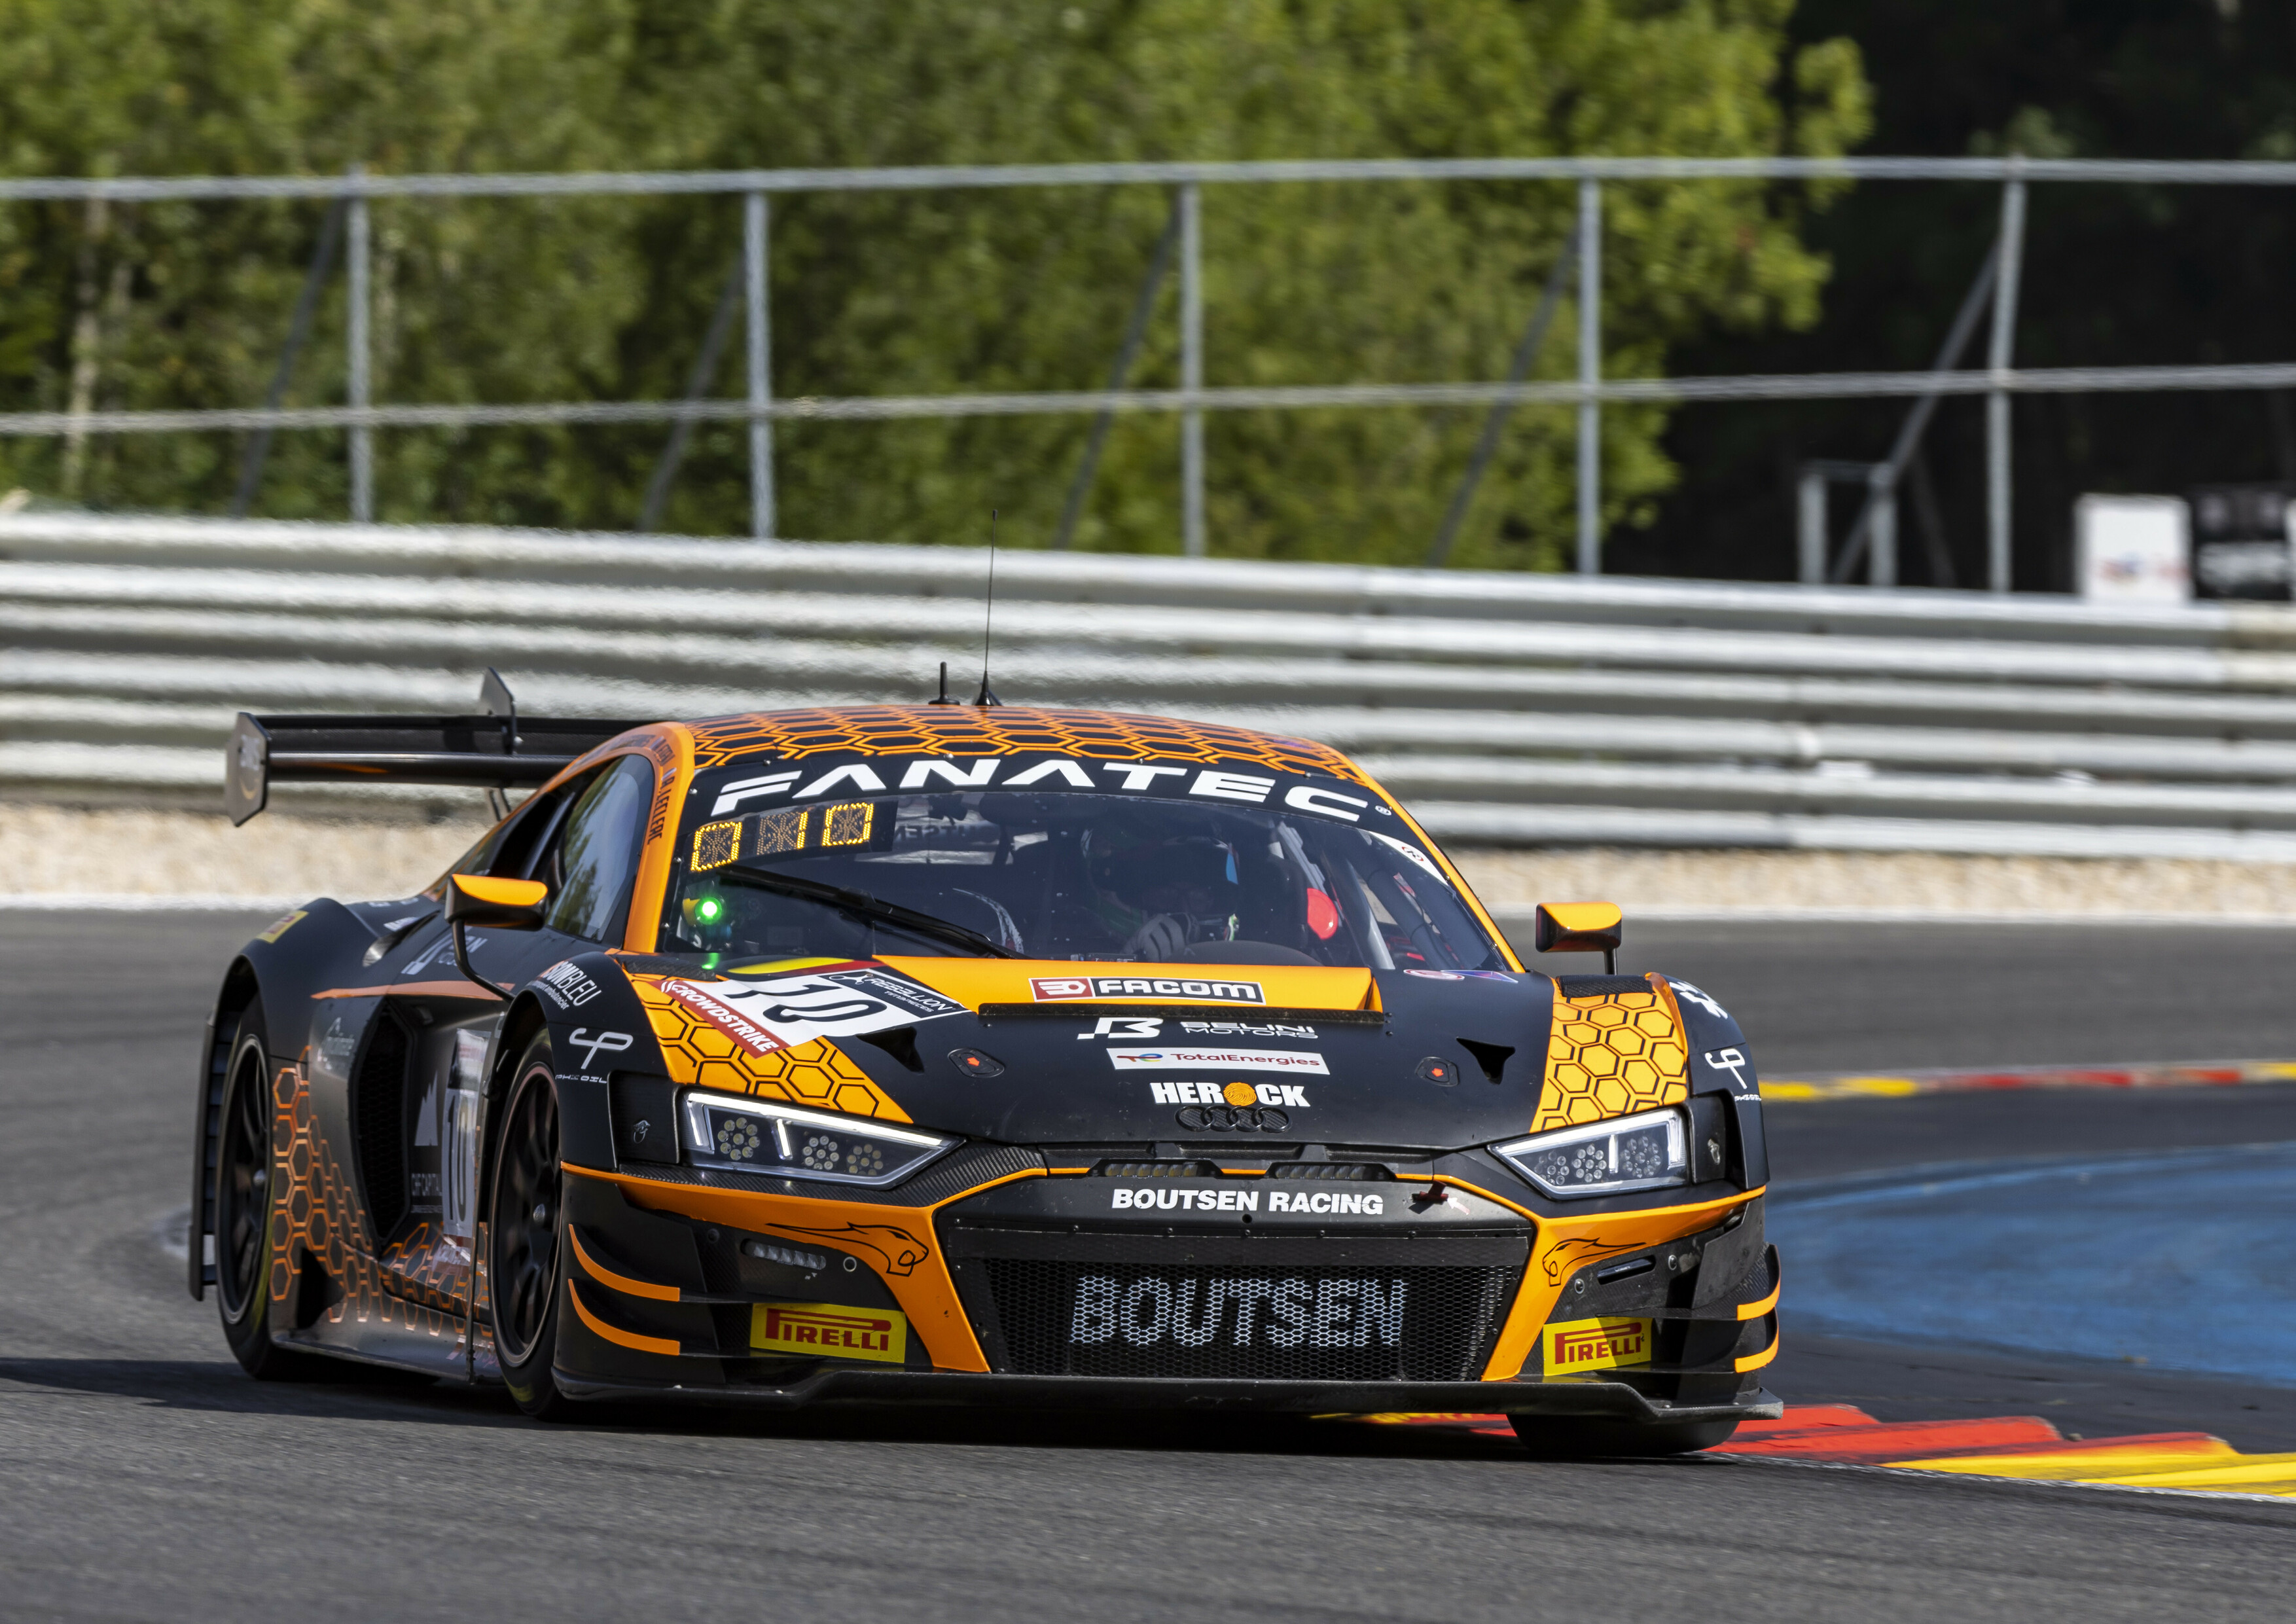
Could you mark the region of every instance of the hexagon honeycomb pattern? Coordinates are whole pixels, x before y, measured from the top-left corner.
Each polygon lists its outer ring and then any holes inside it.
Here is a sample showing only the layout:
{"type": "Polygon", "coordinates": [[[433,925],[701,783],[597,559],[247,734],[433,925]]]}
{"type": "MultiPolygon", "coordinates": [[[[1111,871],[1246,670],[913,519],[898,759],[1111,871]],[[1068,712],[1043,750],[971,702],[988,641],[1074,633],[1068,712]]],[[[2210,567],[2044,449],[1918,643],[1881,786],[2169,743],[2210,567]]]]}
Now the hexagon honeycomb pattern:
{"type": "Polygon", "coordinates": [[[716,718],[692,723],[697,771],[756,754],[790,760],[824,753],[977,756],[1041,751],[1086,759],[1252,763],[1280,774],[1329,776],[1368,785],[1369,780],[1341,753],[1321,743],[1210,724],[1125,713],[1012,707],[859,706],[804,709],[716,718]]]}
{"type": "Polygon", "coordinates": [[[319,1128],[306,1075],[300,1067],[282,1067],[274,1077],[272,1139],[274,1178],[286,1193],[270,1211],[272,1253],[270,1295],[283,1321],[288,1312],[302,1253],[314,1253],[344,1295],[323,1312],[329,1324],[398,1323],[459,1350],[463,1326],[455,1299],[447,1290],[449,1270],[421,1266],[435,1262],[426,1228],[389,1253],[383,1262],[395,1272],[388,1283],[372,1256],[377,1248],[367,1213],[319,1128]]]}
{"type": "Polygon", "coordinates": [[[1565,998],[1559,985],[1554,1001],[1546,1083],[1531,1133],[1604,1120],[1687,1099],[1687,1045],[1677,1013],[1661,984],[1653,978],[1652,990],[1565,998]]]}
{"type": "Polygon", "coordinates": [[[823,1038],[758,1057],[663,989],[656,978],[632,976],[631,985],[645,1008],[674,1082],[772,1098],[840,1112],[906,1123],[912,1120],[835,1046],[823,1038]]]}

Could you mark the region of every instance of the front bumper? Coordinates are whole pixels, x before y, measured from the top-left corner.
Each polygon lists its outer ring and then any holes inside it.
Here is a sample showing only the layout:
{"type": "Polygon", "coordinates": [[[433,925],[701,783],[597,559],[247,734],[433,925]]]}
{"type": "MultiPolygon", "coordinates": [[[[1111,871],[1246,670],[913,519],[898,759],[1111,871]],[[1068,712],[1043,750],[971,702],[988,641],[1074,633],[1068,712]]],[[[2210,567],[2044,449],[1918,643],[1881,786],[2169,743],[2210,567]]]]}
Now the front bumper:
{"type": "Polygon", "coordinates": [[[825,1403],[1004,1406],[1291,1413],[1453,1411],[1607,1419],[1634,1423],[1713,1422],[1777,1414],[1757,1374],[1775,1353],[1776,1264],[1760,1237],[1759,1194],[1737,1193],[1675,1208],[1560,1220],[1523,1212],[1464,1185],[1436,1209],[1355,1229],[1316,1217],[1298,1226],[1214,1233],[1152,1222],[1120,1234],[1105,1218],[1111,1181],[1004,1169],[982,1183],[962,1174],[926,1206],[855,1205],[790,1190],[745,1189],[569,1169],[573,1266],[562,1292],[556,1380],[569,1397],[655,1398],[784,1409],[825,1403]],[[998,1311],[983,1259],[1058,1270],[1071,1258],[1135,1258],[1146,1271],[1195,1268],[1227,1275],[1403,1270],[1434,1263],[1481,1266],[1483,1328],[1436,1357],[1425,1342],[1377,1375],[1358,1358],[1216,1363],[1063,1357],[998,1311]],[[795,1298],[906,1320],[907,1345],[878,1360],[801,1358],[753,1348],[748,1328],[756,1304],[795,1298]],[[1547,1367],[1561,1344],[1541,1332],[1575,1325],[1599,1336],[1621,1319],[1645,1333],[1621,1369],[1547,1367]],[[802,1276],[782,1263],[793,1247],[827,1265],[802,1276]]]}

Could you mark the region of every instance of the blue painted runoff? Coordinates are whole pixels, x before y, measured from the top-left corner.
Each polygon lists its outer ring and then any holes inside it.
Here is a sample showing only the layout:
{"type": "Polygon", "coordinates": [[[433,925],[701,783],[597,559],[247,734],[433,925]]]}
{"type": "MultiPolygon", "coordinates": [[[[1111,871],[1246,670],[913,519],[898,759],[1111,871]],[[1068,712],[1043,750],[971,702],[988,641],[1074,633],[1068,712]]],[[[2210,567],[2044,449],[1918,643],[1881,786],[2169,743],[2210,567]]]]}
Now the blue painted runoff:
{"type": "Polygon", "coordinates": [[[1783,1259],[1787,1335],[1794,1324],[1881,1341],[1939,1342],[2116,1360],[2296,1385],[2296,1142],[2136,1154],[1932,1166],[1772,1191],[1767,1224],[1783,1259]]]}

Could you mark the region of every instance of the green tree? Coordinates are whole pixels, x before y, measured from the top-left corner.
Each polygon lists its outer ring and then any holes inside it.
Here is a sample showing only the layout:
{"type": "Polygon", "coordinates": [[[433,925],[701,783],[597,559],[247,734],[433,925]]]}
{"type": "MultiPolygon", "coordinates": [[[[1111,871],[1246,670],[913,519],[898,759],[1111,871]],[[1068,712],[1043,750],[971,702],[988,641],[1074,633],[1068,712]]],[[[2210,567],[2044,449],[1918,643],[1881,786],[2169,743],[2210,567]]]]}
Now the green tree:
{"type": "MultiPolygon", "coordinates": [[[[160,33],[117,0],[0,0],[15,69],[0,89],[1,149],[14,173],[294,168],[728,168],[1191,158],[1841,151],[1864,133],[1866,102],[1856,52],[1839,40],[1789,47],[1787,0],[1628,4],[1612,0],[1095,0],[1070,6],[928,7],[906,0],[494,4],[451,19],[393,0],[360,13],[306,0],[262,0],[160,33]],[[60,39],[119,39],[121,54],[68,94],[25,65],[60,39]]],[[[775,386],[783,396],[1097,388],[1171,202],[1156,188],[800,195],[774,203],[775,386]]],[[[378,399],[495,399],[676,395],[740,235],[731,198],[378,205],[378,399]]],[[[1573,216],[1568,185],[1357,185],[1206,189],[1204,217],[1208,381],[1242,384],[1490,378],[1503,372],[1573,216]]],[[[0,385],[25,405],[70,399],[78,328],[94,308],[104,335],[102,405],[229,404],[259,398],[318,211],[201,207],[97,233],[81,210],[23,210],[0,248],[0,385]],[[135,267],[111,306],[108,265],[135,267]]],[[[1390,410],[1214,414],[1209,431],[1211,544],[1221,554],[1412,562],[1423,555],[1480,426],[1480,413],[1390,410]]],[[[1054,417],[778,427],[783,534],[973,543],[996,504],[1015,542],[1049,537],[1088,425],[1054,417]]],[[[1657,372],[1687,339],[1812,321],[1827,267],[1802,243],[1816,195],[1791,189],[1704,182],[1607,187],[1605,338],[1611,373],[1657,372]]],[[[661,430],[386,434],[378,481],[385,517],[626,526],[634,521],[661,430]]],[[[1569,412],[1519,411],[1455,558],[1484,565],[1554,568],[1569,546],[1573,439],[1569,412]]],[[[1119,419],[1078,540],[1088,548],[1172,551],[1179,539],[1177,419],[1119,419]]],[[[81,488],[92,500],[215,507],[228,496],[233,447],[217,436],[201,451],[115,442],[88,458],[81,488]]],[[[700,431],[668,513],[668,528],[739,534],[748,521],[745,436],[731,426],[700,431]]],[[[1605,510],[1614,521],[1644,515],[1672,481],[1660,407],[1606,414],[1605,510]]],[[[303,435],[283,447],[264,512],[340,512],[340,438],[303,435]]],[[[1177,382],[1176,290],[1169,285],[1135,382],[1177,382]]],[[[305,399],[340,398],[339,314],[298,387],[305,399]]],[[[0,453],[39,488],[57,487],[58,448],[0,453]]],[[[1539,371],[1569,375],[1575,320],[1564,310],[1539,371]]],[[[737,342],[715,385],[739,393],[737,342]]]]}

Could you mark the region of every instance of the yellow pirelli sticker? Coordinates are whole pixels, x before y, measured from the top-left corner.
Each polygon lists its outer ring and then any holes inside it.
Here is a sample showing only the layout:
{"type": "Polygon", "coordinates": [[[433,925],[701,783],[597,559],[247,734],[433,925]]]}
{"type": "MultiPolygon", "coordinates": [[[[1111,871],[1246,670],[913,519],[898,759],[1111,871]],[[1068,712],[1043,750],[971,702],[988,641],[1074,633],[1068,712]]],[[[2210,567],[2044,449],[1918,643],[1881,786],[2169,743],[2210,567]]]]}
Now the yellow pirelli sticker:
{"type": "Polygon", "coordinates": [[[1652,1320],[1642,1318],[1600,1318],[1550,1324],[1542,1328],[1542,1347],[1545,1373],[1549,1375],[1650,1363],[1652,1359],[1652,1320]]]}
{"type": "Polygon", "coordinates": [[[257,939],[266,943],[275,944],[285,933],[308,915],[308,910],[297,910],[277,921],[259,934],[257,939]]]}
{"type": "Polygon", "coordinates": [[[832,1357],[900,1363],[906,1360],[906,1317],[898,1310],[863,1309],[821,1303],[759,1303],[752,1306],[751,1349],[816,1357],[832,1357]]]}

